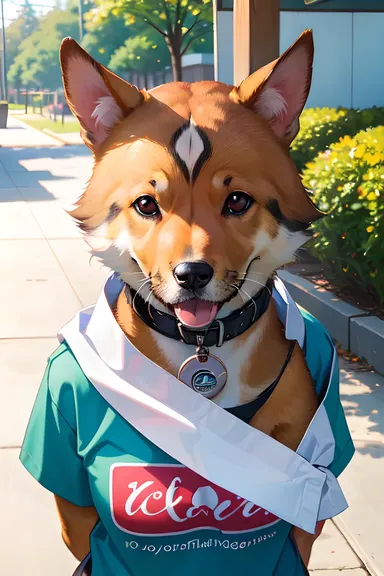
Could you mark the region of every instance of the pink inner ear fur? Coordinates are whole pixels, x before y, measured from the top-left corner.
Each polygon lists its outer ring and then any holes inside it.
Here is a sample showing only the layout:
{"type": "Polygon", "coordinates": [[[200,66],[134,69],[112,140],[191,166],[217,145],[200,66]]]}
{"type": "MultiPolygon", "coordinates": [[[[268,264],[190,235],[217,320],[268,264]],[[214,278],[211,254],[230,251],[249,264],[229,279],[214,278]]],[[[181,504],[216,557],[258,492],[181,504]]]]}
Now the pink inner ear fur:
{"type": "Polygon", "coordinates": [[[93,136],[96,143],[100,143],[105,139],[108,134],[108,130],[118,122],[122,118],[123,114],[121,109],[118,105],[106,86],[102,77],[90,61],[80,57],[72,57],[68,64],[67,75],[68,87],[71,101],[79,118],[84,126],[93,136]]]}
{"type": "Polygon", "coordinates": [[[280,137],[284,136],[285,132],[295,119],[299,116],[307,98],[310,69],[310,60],[306,48],[298,48],[281,63],[271,75],[264,88],[261,92],[255,104],[257,112],[270,122],[276,134],[280,137]]]}

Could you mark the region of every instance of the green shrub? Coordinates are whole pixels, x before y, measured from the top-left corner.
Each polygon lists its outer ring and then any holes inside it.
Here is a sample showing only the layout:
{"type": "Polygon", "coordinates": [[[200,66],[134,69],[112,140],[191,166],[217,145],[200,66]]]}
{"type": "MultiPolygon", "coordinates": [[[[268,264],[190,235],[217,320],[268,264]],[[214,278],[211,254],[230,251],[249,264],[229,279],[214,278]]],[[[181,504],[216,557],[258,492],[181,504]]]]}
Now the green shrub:
{"type": "Polygon", "coordinates": [[[384,125],[360,132],[354,137],[346,136],[308,164],[303,174],[303,184],[314,191],[314,201],[322,211],[328,212],[327,216],[314,225],[315,235],[309,247],[310,251],[322,261],[330,264],[336,281],[340,286],[356,283],[373,294],[381,307],[384,303],[384,125]]]}
{"type": "Polygon", "coordinates": [[[359,110],[336,109],[326,108],[307,109],[302,112],[300,123],[300,131],[292,145],[291,150],[291,155],[300,173],[304,168],[306,163],[316,157],[318,153],[327,150],[331,144],[336,142],[342,137],[346,135],[352,136],[362,130],[384,124],[384,108],[374,108],[359,110]]]}

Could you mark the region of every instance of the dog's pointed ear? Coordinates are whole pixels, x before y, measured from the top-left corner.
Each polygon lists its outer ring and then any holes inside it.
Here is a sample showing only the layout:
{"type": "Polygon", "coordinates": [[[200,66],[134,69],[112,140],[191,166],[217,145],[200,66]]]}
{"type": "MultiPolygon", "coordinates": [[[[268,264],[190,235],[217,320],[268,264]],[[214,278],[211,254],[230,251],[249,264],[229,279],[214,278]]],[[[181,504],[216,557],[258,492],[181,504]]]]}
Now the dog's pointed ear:
{"type": "Polygon", "coordinates": [[[67,38],[62,41],[60,52],[60,60],[63,78],[63,82],[66,99],[72,112],[79,119],[83,141],[94,151],[106,139],[112,127],[125,117],[142,103],[145,95],[135,87],[125,81],[98,63],[71,38],[67,38]]]}
{"type": "Polygon", "coordinates": [[[299,130],[299,117],[304,107],[308,97],[311,83],[314,51],[312,30],[306,30],[298,39],[280,58],[258,70],[243,81],[237,89],[237,93],[240,103],[253,110],[268,121],[277,137],[288,146],[296,136],[299,130]]]}

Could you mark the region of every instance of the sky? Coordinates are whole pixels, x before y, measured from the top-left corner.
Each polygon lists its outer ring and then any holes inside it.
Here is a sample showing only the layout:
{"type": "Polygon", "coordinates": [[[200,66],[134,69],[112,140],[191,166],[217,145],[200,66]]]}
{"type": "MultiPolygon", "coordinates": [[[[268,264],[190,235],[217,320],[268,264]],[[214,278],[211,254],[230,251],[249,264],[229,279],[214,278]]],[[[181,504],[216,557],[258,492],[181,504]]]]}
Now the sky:
{"type": "MultiPolygon", "coordinates": [[[[18,9],[24,5],[24,0],[3,0],[4,12],[5,26],[7,26],[16,18],[18,13],[18,9]]],[[[56,0],[30,0],[29,4],[35,8],[36,14],[40,14],[45,13],[55,5],[56,5],[56,0]]]]}

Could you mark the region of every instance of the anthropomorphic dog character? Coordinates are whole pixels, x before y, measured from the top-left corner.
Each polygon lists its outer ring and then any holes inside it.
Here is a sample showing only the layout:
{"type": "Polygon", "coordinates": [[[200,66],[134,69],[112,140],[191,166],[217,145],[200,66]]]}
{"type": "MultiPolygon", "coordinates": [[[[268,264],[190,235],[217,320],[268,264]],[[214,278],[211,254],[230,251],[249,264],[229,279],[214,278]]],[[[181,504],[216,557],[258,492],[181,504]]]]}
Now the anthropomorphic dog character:
{"type": "MultiPolygon", "coordinates": [[[[299,130],[299,116],[305,104],[311,84],[313,49],[312,33],[307,30],[283,56],[249,76],[238,88],[217,82],[171,83],[146,92],[130,85],[97,63],[70,38],[62,42],[61,59],[67,102],[81,124],[82,137],[94,154],[94,170],[88,186],[71,212],[96,256],[115,272],[124,287],[111,305],[117,324],[137,350],[180,381],[180,388],[190,384],[195,394],[204,393],[216,404],[296,452],[319,406],[330,370],[331,344],[314,320],[306,318],[307,336],[304,346],[288,336],[275,297],[271,298],[274,270],[292,260],[296,250],[306,242],[311,223],[322,216],[309,198],[289,154],[289,146],[299,130]],[[307,362],[316,347],[308,334],[310,322],[319,332],[318,346],[328,346],[328,366],[318,383],[307,362]],[[215,376],[203,371],[186,383],[190,363],[210,360],[223,371],[215,376]],[[214,326],[217,332],[215,346],[201,338],[198,351],[187,339],[214,326]],[[244,406],[254,410],[243,418],[240,410],[244,406]]],[[[192,506],[181,519],[177,505],[187,498],[186,492],[167,492],[166,503],[156,481],[166,486],[161,472],[153,472],[153,466],[180,466],[141,436],[128,443],[128,423],[99,397],[82,373],[65,341],[50,361],[36,406],[45,406],[45,423],[38,424],[38,411],[35,407],[22,453],[23,464],[55,495],[65,544],[80,561],[87,555],[94,538],[103,544],[91,546],[94,575],[163,573],[168,575],[211,574],[216,570],[223,574],[304,575],[313,543],[324,523],[319,521],[315,535],[274,518],[237,497],[244,518],[263,514],[263,524],[238,525],[234,508],[224,524],[206,524],[213,513],[212,522],[225,521],[218,487],[206,485],[190,489],[192,506]],[[153,526],[148,530],[137,525],[139,516],[152,517],[153,526]],[[40,443],[40,456],[31,454],[32,438],[40,443]],[[115,504],[123,490],[127,495],[122,504],[115,504]],[[188,534],[181,545],[177,540],[178,533],[188,534]],[[178,528],[168,528],[172,519],[178,528]],[[143,532],[153,540],[142,540],[143,532]],[[117,532],[124,542],[114,540],[117,532]]],[[[343,415],[338,406],[337,413],[346,441],[336,437],[337,475],[352,455],[343,415]]],[[[183,472],[176,475],[182,485],[183,472]]]]}

